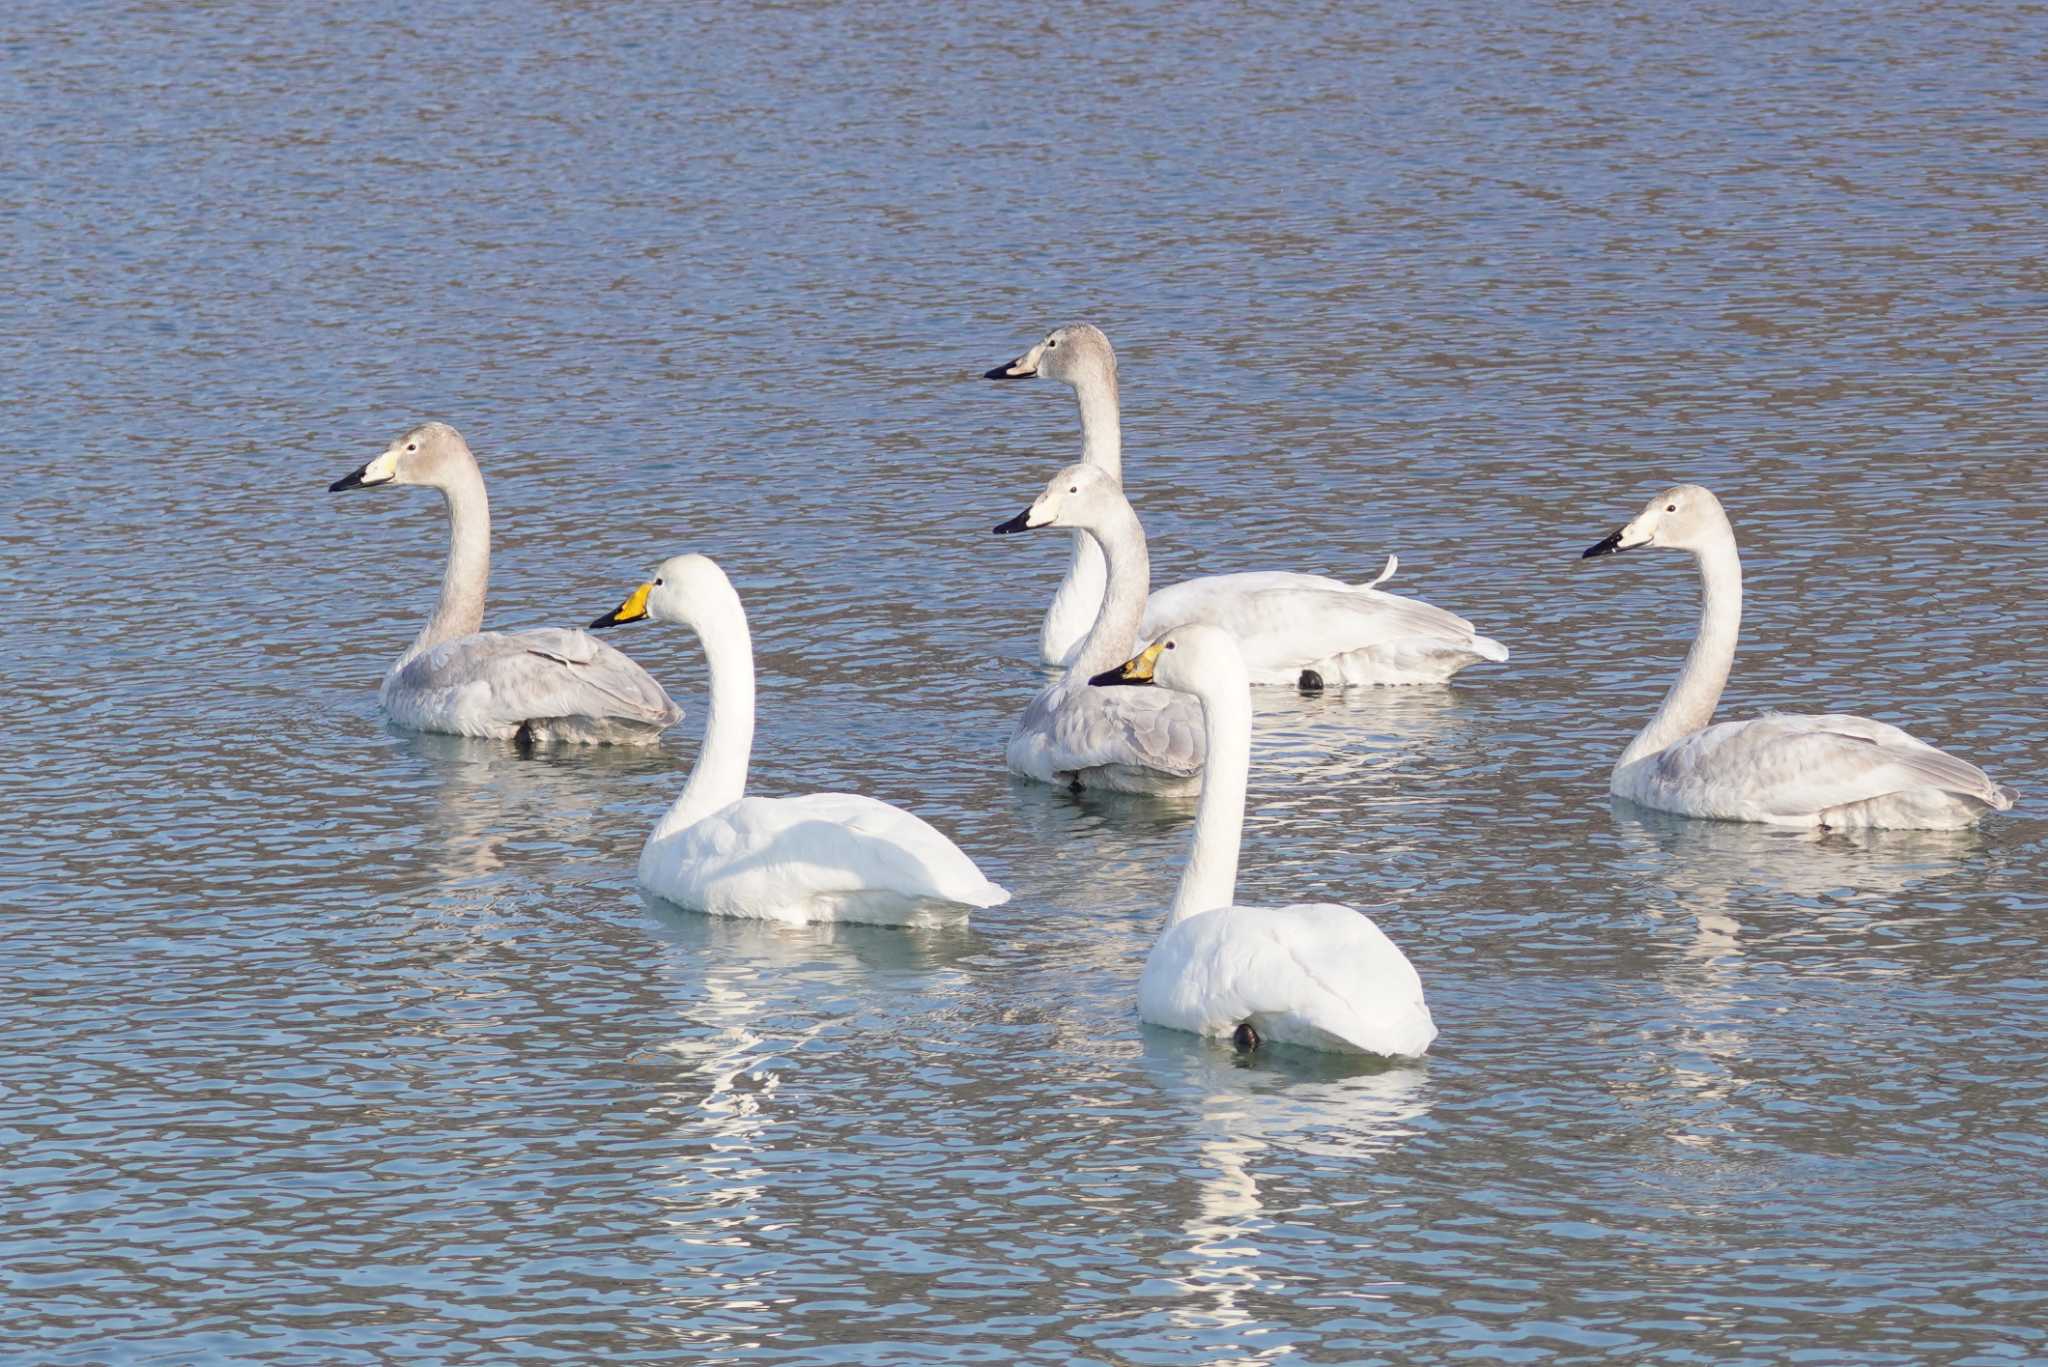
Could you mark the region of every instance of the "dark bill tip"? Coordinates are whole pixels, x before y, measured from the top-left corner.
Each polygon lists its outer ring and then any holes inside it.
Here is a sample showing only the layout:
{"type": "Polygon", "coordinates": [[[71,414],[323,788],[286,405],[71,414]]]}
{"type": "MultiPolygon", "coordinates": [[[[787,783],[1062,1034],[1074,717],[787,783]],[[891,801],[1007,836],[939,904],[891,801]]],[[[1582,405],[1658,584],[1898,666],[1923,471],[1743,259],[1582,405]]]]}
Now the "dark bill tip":
{"type": "Polygon", "coordinates": [[[1031,529],[1028,522],[1029,508],[1023,512],[1006,521],[995,525],[992,530],[996,534],[1009,534],[1020,533],[1031,529]]]}
{"type": "Polygon", "coordinates": [[[1154,681],[1149,678],[1125,678],[1122,665],[1112,669],[1093,676],[1087,682],[1092,686],[1150,686],[1154,681]]]}
{"type": "Polygon", "coordinates": [[[616,610],[603,615],[590,622],[587,629],[596,630],[602,630],[620,624],[620,620],[616,610]]]}
{"type": "Polygon", "coordinates": [[[1013,362],[990,369],[982,377],[989,380],[1009,380],[1031,378],[1036,375],[1036,370],[1019,370],[1013,362]]]}
{"type": "Polygon", "coordinates": [[[333,482],[328,487],[328,492],[339,492],[365,486],[363,477],[368,467],[366,463],[365,465],[333,482]]]}
{"type": "Polygon", "coordinates": [[[1581,558],[1590,558],[1617,553],[1622,549],[1620,542],[1623,531],[1617,530],[1584,551],[1581,558]]]}

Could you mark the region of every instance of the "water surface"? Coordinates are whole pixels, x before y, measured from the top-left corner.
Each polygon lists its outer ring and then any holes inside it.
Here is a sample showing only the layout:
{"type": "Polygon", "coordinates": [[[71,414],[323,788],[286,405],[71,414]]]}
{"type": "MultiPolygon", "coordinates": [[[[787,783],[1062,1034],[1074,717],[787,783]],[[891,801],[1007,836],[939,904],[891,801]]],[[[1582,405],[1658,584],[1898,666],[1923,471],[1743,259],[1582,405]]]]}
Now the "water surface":
{"type": "Polygon", "coordinates": [[[0,528],[0,631],[12,708],[0,968],[0,1333],[21,1362],[708,1360],[776,1362],[2003,1362],[2048,1357],[2041,1051],[2048,1034],[2039,452],[2044,448],[2041,16],[2008,6],[1588,7],[1124,5],[1079,11],[546,4],[296,9],[28,3],[0,31],[9,493],[0,528]],[[1071,317],[1103,325],[1122,354],[1127,474],[1162,576],[1272,566],[1368,578],[1397,551],[1400,588],[1464,613],[1516,654],[1449,689],[1261,699],[1240,895],[1367,907],[1419,965],[1444,1034],[1425,1064],[1391,1070],[1229,1051],[1137,1025],[1132,992],[1187,840],[1186,808],[1013,783],[999,751],[1033,688],[1036,619],[1065,559],[1058,539],[990,537],[1079,446],[1066,390],[974,378],[1071,317]],[[952,934],[738,926],[643,903],[631,880],[639,840],[687,773],[703,712],[703,665],[680,631],[619,633],[692,712],[658,751],[540,754],[390,731],[374,684],[430,605],[445,535],[430,495],[323,490],[424,416],[453,420],[481,454],[495,509],[494,624],[588,621],[669,553],[716,555],[745,595],[761,656],[758,792],[854,787],[925,813],[1018,895],[952,934]],[[1956,750],[2023,791],[2021,809],[1974,834],[1822,839],[1612,809],[1605,770],[1677,668],[1696,603],[1682,559],[1576,557],[1675,479],[1712,485],[1735,517],[1750,593],[1728,715],[1778,707],[1866,711],[1956,750]]]}

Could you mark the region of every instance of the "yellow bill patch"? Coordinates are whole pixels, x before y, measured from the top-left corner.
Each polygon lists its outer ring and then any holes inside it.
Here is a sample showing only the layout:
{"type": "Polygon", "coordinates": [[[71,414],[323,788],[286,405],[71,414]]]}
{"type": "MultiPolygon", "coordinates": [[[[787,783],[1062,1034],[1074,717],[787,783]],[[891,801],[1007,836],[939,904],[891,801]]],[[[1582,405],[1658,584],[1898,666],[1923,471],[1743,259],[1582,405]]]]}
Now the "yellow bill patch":
{"type": "Polygon", "coordinates": [[[1152,645],[1138,655],[1125,663],[1121,669],[1121,678],[1131,681],[1151,681],[1157,660],[1166,646],[1161,642],[1152,645]]]}
{"type": "Polygon", "coordinates": [[[646,605],[654,584],[650,582],[644,582],[636,588],[613,614],[613,620],[622,623],[640,620],[647,616],[646,605]]]}

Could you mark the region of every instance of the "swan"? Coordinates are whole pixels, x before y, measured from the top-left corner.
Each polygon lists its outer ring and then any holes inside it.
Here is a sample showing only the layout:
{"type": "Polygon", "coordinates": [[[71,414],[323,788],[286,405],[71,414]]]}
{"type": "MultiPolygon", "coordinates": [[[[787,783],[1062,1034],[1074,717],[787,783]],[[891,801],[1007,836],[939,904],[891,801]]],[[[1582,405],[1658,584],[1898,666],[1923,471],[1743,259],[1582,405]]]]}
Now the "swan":
{"type": "Polygon", "coordinates": [[[380,690],[380,704],[396,724],[417,731],[513,740],[523,746],[550,741],[601,744],[652,744],[684,715],[656,680],[620,652],[578,630],[543,628],[512,632],[480,631],[489,566],[490,532],[488,501],[479,465],[458,430],[443,422],[427,422],[406,432],[377,457],[328,486],[331,493],[390,484],[427,486],[441,491],[450,520],[451,546],[437,606],[430,620],[385,674],[380,690]]]}
{"type": "Polygon", "coordinates": [[[1683,550],[1695,557],[1704,589],[1699,629],[1679,676],[1654,716],[1622,753],[1611,774],[1611,793],[1648,808],[1694,817],[1822,829],[1867,828],[1957,829],[1974,824],[1986,811],[2010,809],[2015,796],[1976,767],[1921,741],[1899,728],[1853,715],[1775,715],[1710,725],[1734,658],[1741,613],[1741,570],[1733,529],[1716,495],[1698,485],[1677,485],[1652,498],[1636,518],[1582,553],[1588,559],[1651,546],[1683,550]]]}
{"type": "MultiPolygon", "coordinates": [[[[1137,628],[1140,641],[1149,641],[1176,624],[1204,620],[1237,635],[1252,683],[1317,689],[1348,685],[1441,683],[1475,662],[1506,662],[1510,652],[1498,642],[1478,634],[1470,621],[1421,601],[1379,590],[1400,564],[1391,555],[1377,578],[1360,585],[1321,575],[1273,571],[1203,576],[1152,592],[1137,628]]],[[[1077,396],[1083,431],[1082,461],[1121,481],[1121,441],[1117,362],[1108,337],[1090,324],[1061,326],[1013,361],[985,372],[988,379],[1055,378],[1070,385],[1077,396]]],[[[1102,554],[1089,539],[1077,532],[1067,575],[1057,591],[1041,628],[1041,656],[1048,664],[1069,665],[1101,605],[1106,574],[1102,554]]]]}
{"type": "Polygon", "coordinates": [[[837,793],[775,798],[744,796],[754,725],[754,669],[749,629],[741,601],[723,570],[707,556],[688,554],[669,558],[615,610],[591,623],[594,630],[643,619],[684,624],[698,635],[710,672],[710,704],[701,751],[684,790],[647,837],[638,860],[637,882],[648,893],[709,914],[800,924],[832,921],[921,927],[961,922],[970,909],[1001,906],[1011,894],[989,880],[949,838],[917,816],[867,796],[837,793]]]}
{"type": "Polygon", "coordinates": [[[1329,1051],[1407,1057],[1422,1056],[1437,1035],[1418,974],[1401,950],[1366,916],[1348,907],[1325,903],[1266,908],[1233,903],[1249,766],[1251,719],[1249,683],[1241,652],[1227,631],[1199,622],[1174,628],[1134,658],[1089,680],[1094,686],[1153,685],[1198,699],[1208,739],[1208,762],[1189,854],[1166,924],[1149,953],[1138,988],[1138,1014],[1144,1022],[1211,1037],[1226,1037],[1249,1049],[1269,1040],[1329,1051]]]}
{"type": "Polygon", "coordinates": [[[1106,563],[1106,588],[1092,628],[1061,677],[1039,692],[1019,718],[1005,752],[1009,769],[1045,783],[1131,792],[1182,793],[1199,786],[1204,750],[1200,708],[1192,699],[1172,692],[1108,693],[1089,687],[1089,677],[1133,653],[1150,573],[1143,529],[1114,477],[1092,465],[1074,464],[1056,474],[1024,512],[994,527],[995,534],[1012,534],[1045,527],[1070,527],[1098,548],[1106,563]]]}

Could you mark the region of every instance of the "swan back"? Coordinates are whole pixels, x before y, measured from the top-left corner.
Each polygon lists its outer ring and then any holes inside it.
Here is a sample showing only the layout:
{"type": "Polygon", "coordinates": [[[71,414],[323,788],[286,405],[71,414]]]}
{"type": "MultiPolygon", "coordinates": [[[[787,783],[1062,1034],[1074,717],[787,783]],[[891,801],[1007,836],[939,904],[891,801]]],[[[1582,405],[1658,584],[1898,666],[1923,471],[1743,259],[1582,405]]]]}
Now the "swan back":
{"type": "Polygon", "coordinates": [[[1203,912],[1167,927],[1150,952],[1139,986],[1138,1007],[1141,1020],[1213,1038],[1229,1038],[1240,1024],[1250,1024],[1263,1039],[1335,1052],[1407,1057],[1422,1056],[1438,1034],[1417,972],[1402,951],[1366,915],[1347,907],[1324,903],[1269,908],[1232,905],[1203,912]]]}
{"type": "Polygon", "coordinates": [[[1009,901],[1009,892],[990,881],[948,837],[914,814],[860,794],[831,793],[788,797],[743,797],[678,832],[646,843],[639,862],[638,880],[645,889],[680,905],[713,914],[796,923],[839,921],[912,925],[959,922],[970,908],[988,908],[1009,901]]]}

